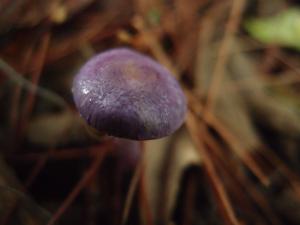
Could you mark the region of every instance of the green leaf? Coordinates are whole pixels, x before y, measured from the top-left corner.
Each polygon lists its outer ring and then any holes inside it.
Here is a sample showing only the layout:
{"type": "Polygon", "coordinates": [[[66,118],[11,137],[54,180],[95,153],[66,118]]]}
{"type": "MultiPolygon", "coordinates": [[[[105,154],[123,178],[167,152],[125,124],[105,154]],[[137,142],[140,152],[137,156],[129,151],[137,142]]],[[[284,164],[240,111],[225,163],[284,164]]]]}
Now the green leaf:
{"type": "Polygon", "coordinates": [[[262,42],[268,44],[273,44],[281,46],[289,47],[294,48],[300,50],[300,9],[296,8],[292,8],[287,10],[286,10],[275,16],[267,18],[254,18],[246,20],[245,25],[246,30],[250,33],[250,35],[262,42]]]}
{"type": "Polygon", "coordinates": [[[160,11],[157,9],[153,9],[149,10],[147,15],[148,19],[148,21],[149,21],[151,25],[158,25],[160,23],[161,15],[160,11]]]}

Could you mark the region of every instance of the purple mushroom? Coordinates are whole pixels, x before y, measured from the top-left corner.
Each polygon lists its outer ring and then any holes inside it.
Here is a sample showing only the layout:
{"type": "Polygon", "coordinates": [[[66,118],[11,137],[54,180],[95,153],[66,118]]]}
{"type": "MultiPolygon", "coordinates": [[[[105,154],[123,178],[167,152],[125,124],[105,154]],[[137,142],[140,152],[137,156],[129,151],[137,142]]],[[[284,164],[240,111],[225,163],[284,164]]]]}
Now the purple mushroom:
{"type": "Polygon", "coordinates": [[[179,128],[183,122],[186,110],[186,99],[177,81],[167,69],[149,57],[132,50],[125,48],[116,48],[97,55],[92,58],[83,66],[75,77],[73,84],[73,90],[74,100],[80,114],[87,122],[91,126],[112,136],[136,140],[143,140],[160,138],[169,135],[179,128]]]}

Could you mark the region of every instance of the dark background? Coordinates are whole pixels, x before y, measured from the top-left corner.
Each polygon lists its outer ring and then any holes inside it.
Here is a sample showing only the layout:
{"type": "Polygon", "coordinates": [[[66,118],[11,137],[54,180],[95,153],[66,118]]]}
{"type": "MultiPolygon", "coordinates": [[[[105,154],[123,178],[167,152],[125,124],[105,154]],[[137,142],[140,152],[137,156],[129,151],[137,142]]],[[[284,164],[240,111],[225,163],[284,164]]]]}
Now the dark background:
{"type": "Polygon", "coordinates": [[[300,139],[299,80],[300,57],[298,44],[300,39],[297,23],[300,19],[300,14],[297,10],[299,1],[269,0],[54,0],[0,0],[0,224],[44,225],[49,224],[162,224],[167,225],[256,224],[295,225],[300,224],[300,158],[299,149],[300,139]],[[71,88],[72,80],[78,69],[94,54],[117,46],[127,46],[152,57],[168,68],[182,85],[188,101],[188,111],[185,124],[174,134],[164,139],[141,142],[106,137],[91,130],[79,116],[72,99],[71,88]],[[247,25],[252,18],[259,19],[272,18],[261,30],[251,30],[247,25]],[[278,15],[296,9],[296,14],[287,21],[278,15]],[[260,38],[263,32],[267,32],[268,39],[260,38]]]}

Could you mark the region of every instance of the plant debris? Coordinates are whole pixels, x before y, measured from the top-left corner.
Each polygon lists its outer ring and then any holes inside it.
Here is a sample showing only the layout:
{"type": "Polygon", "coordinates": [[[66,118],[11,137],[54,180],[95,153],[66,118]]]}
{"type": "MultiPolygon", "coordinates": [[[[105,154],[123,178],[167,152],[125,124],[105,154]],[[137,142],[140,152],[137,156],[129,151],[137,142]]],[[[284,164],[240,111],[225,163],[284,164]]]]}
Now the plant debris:
{"type": "Polygon", "coordinates": [[[61,1],[17,0],[0,2],[0,196],[0,225],[107,224],[189,224],[193,225],[230,224],[236,225],[249,224],[298,225],[300,220],[300,128],[299,73],[300,61],[297,25],[299,18],[299,2],[290,0],[227,0],[223,1],[207,0],[175,0],[171,1],[151,0],[65,0],[61,1]],[[166,67],[180,83],[188,102],[188,111],[184,124],[179,131],[169,137],[154,141],[137,142],[109,137],[89,127],[81,118],[75,107],[71,91],[72,81],[79,68],[93,55],[116,47],[129,47],[153,58],[166,67]]]}

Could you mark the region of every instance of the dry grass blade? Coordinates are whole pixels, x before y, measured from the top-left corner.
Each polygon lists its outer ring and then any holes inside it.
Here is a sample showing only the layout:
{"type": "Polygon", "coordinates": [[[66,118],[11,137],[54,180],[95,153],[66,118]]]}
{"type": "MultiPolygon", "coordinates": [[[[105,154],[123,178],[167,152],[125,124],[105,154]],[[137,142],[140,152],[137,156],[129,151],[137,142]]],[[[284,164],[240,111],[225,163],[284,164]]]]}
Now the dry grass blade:
{"type": "MultiPolygon", "coordinates": [[[[42,156],[44,157],[39,158],[39,159],[32,169],[30,174],[28,178],[27,178],[25,182],[24,187],[22,187],[23,191],[26,192],[28,188],[29,188],[41,171],[45,165],[48,159],[48,154],[46,154],[42,156]]],[[[3,217],[0,221],[0,223],[1,225],[5,225],[9,224],[9,221],[11,221],[13,215],[17,209],[20,202],[17,199],[15,202],[3,217]]]]}
{"type": "Polygon", "coordinates": [[[88,169],[81,179],[63,202],[59,208],[54,214],[50,220],[47,225],[54,225],[55,223],[67,209],[72,203],[78,195],[87,184],[96,174],[103,160],[109,149],[102,149],[91,164],[90,168],[88,169]]]}
{"type": "MultiPolygon", "coordinates": [[[[300,202],[299,151],[300,138],[299,81],[300,56],[299,49],[287,49],[279,45],[271,46],[266,42],[258,43],[244,27],[250,17],[256,18],[285,10],[294,10],[297,6],[296,1],[270,0],[249,1],[245,0],[212,1],[208,0],[100,0],[55,0],[50,2],[42,0],[4,0],[0,5],[0,66],[0,100],[1,104],[0,131],[0,185],[12,187],[30,195],[46,208],[58,207],[53,217],[44,218],[47,224],[120,224],[171,225],[220,224],[233,225],[252,224],[293,225],[299,223],[300,202]],[[102,133],[94,132],[76,111],[71,89],[74,76],[85,61],[101,52],[118,47],[128,47],[150,56],[169,69],[181,84],[188,101],[188,116],[184,127],[170,137],[144,142],[146,150],[141,153],[140,142],[113,141],[102,133]],[[9,166],[2,161],[2,154],[9,166]],[[80,194],[84,188],[86,193],[80,194]]],[[[39,224],[38,209],[33,214],[8,195],[2,194],[0,204],[0,223],[17,223],[23,225],[39,224]]],[[[151,112],[139,116],[152,116],[151,112]]]]}
{"type": "Polygon", "coordinates": [[[257,155],[263,158],[274,167],[274,173],[278,172],[277,171],[281,172],[284,177],[290,185],[294,191],[298,199],[300,199],[300,181],[299,176],[290,169],[280,158],[269,149],[265,147],[260,150],[261,151],[256,152],[257,155]]]}
{"type": "Polygon", "coordinates": [[[144,41],[148,46],[151,50],[153,54],[157,59],[159,61],[164,65],[178,78],[179,75],[177,71],[172,62],[163,49],[160,43],[155,36],[151,32],[151,31],[147,29],[144,19],[138,16],[136,16],[133,20],[133,26],[139,31],[141,36],[144,40],[144,41]]]}
{"type": "MultiPolygon", "coordinates": [[[[204,125],[200,130],[205,142],[212,152],[214,156],[214,160],[219,167],[219,171],[223,174],[222,177],[226,177],[232,183],[231,188],[232,190],[230,191],[234,196],[239,195],[238,200],[239,204],[246,204],[249,210],[255,214],[256,211],[251,203],[248,199],[245,199],[245,194],[244,190],[247,190],[247,192],[255,203],[257,207],[259,207],[264,214],[272,224],[278,225],[282,224],[279,219],[277,215],[273,211],[269,204],[264,197],[262,193],[260,193],[248,178],[240,170],[241,166],[238,161],[229,160],[224,151],[218,143],[208,132],[204,125]],[[242,203],[241,197],[244,201],[242,203]]],[[[262,220],[261,216],[256,213],[256,217],[260,218],[262,220]]]]}
{"type": "MultiPolygon", "coordinates": [[[[16,86],[14,89],[12,100],[11,109],[11,126],[14,132],[15,133],[17,129],[18,120],[20,112],[18,111],[20,110],[19,107],[21,95],[21,88],[20,86],[16,86]]],[[[21,67],[22,73],[26,74],[28,70],[28,66],[33,53],[33,46],[30,46],[26,51],[24,58],[22,61],[21,67]]]]}
{"type": "Polygon", "coordinates": [[[128,193],[127,193],[124,207],[121,220],[121,225],[125,225],[127,222],[130,210],[135,192],[137,188],[138,184],[142,174],[144,161],[140,159],[139,163],[136,168],[133,176],[130,183],[128,193]]]}
{"type": "Polygon", "coordinates": [[[196,145],[199,152],[203,158],[203,162],[210,180],[211,180],[214,189],[222,207],[224,211],[224,216],[228,224],[239,225],[241,225],[240,224],[235,214],[232,206],[230,202],[229,198],[223,185],[215,170],[215,168],[214,164],[211,160],[209,155],[207,154],[204,146],[199,137],[198,122],[195,117],[191,112],[189,112],[187,117],[187,121],[186,123],[189,130],[191,136],[196,145]]]}
{"type": "Polygon", "coordinates": [[[143,223],[146,225],[153,225],[153,218],[152,213],[150,209],[150,206],[148,197],[149,195],[146,188],[147,185],[145,177],[145,166],[143,166],[142,169],[140,183],[140,191],[139,193],[141,210],[143,219],[143,223]]]}
{"type": "Polygon", "coordinates": [[[39,96],[44,98],[44,99],[49,101],[61,107],[66,108],[68,105],[63,98],[56,94],[46,89],[39,86],[38,87],[31,82],[24,78],[25,77],[14,70],[14,69],[1,58],[0,59],[0,70],[2,70],[9,79],[18,85],[22,87],[27,90],[27,91],[36,93],[39,96]]]}
{"type": "MultiPolygon", "coordinates": [[[[259,161],[254,158],[253,152],[247,151],[243,151],[238,139],[211,113],[208,113],[206,117],[206,122],[216,129],[226,142],[231,148],[229,149],[233,150],[248,167],[259,179],[267,188],[270,184],[270,178],[268,174],[263,170],[263,165],[260,165],[259,161]]],[[[299,197],[300,190],[299,183],[300,185],[298,176],[293,173],[272,151],[268,151],[265,147],[260,153],[267,159],[269,163],[273,164],[273,170],[276,170],[276,168],[282,172],[293,188],[298,197],[299,197]]],[[[202,112],[202,108],[197,103],[198,108],[197,110],[200,114],[202,112]]],[[[193,97],[190,95],[191,99],[193,97]]]]}
{"type": "Polygon", "coordinates": [[[206,111],[211,111],[211,110],[214,106],[215,99],[217,98],[219,86],[221,83],[223,76],[224,72],[224,68],[228,60],[229,50],[230,50],[234,35],[238,28],[239,23],[245,6],[246,1],[244,0],[233,0],[230,14],[229,19],[226,25],[224,38],[221,44],[220,50],[219,51],[217,60],[212,76],[212,80],[210,86],[210,88],[208,92],[207,99],[206,111]]]}
{"type": "Polygon", "coordinates": [[[268,175],[261,169],[257,163],[252,157],[250,153],[250,152],[244,150],[237,139],[235,137],[220,121],[211,114],[208,115],[211,115],[206,117],[207,121],[211,126],[215,128],[224,139],[231,147],[231,148],[249,168],[260,180],[265,186],[268,186],[270,182],[269,179],[268,175]]]}
{"type": "MultiPolygon", "coordinates": [[[[223,125],[212,113],[208,112],[207,112],[206,117],[202,118],[205,119],[205,122],[212,126],[223,137],[226,142],[231,147],[230,149],[240,157],[240,158],[249,168],[260,180],[265,186],[269,186],[269,180],[268,175],[264,173],[251,156],[248,151],[243,151],[243,149],[233,134],[227,129],[223,125]]],[[[191,92],[187,91],[185,92],[188,96],[192,106],[191,106],[199,116],[203,115],[204,108],[191,92]]]]}
{"type": "Polygon", "coordinates": [[[25,105],[24,106],[22,112],[20,116],[20,121],[19,134],[22,140],[24,130],[27,128],[28,124],[29,117],[34,105],[36,90],[35,90],[38,85],[39,80],[42,72],[43,67],[45,63],[46,54],[47,54],[50,42],[51,37],[51,33],[50,32],[46,32],[41,38],[40,45],[32,60],[34,63],[33,70],[31,76],[31,81],[35,88],[30,92],[28,94],[25,105]]]}

